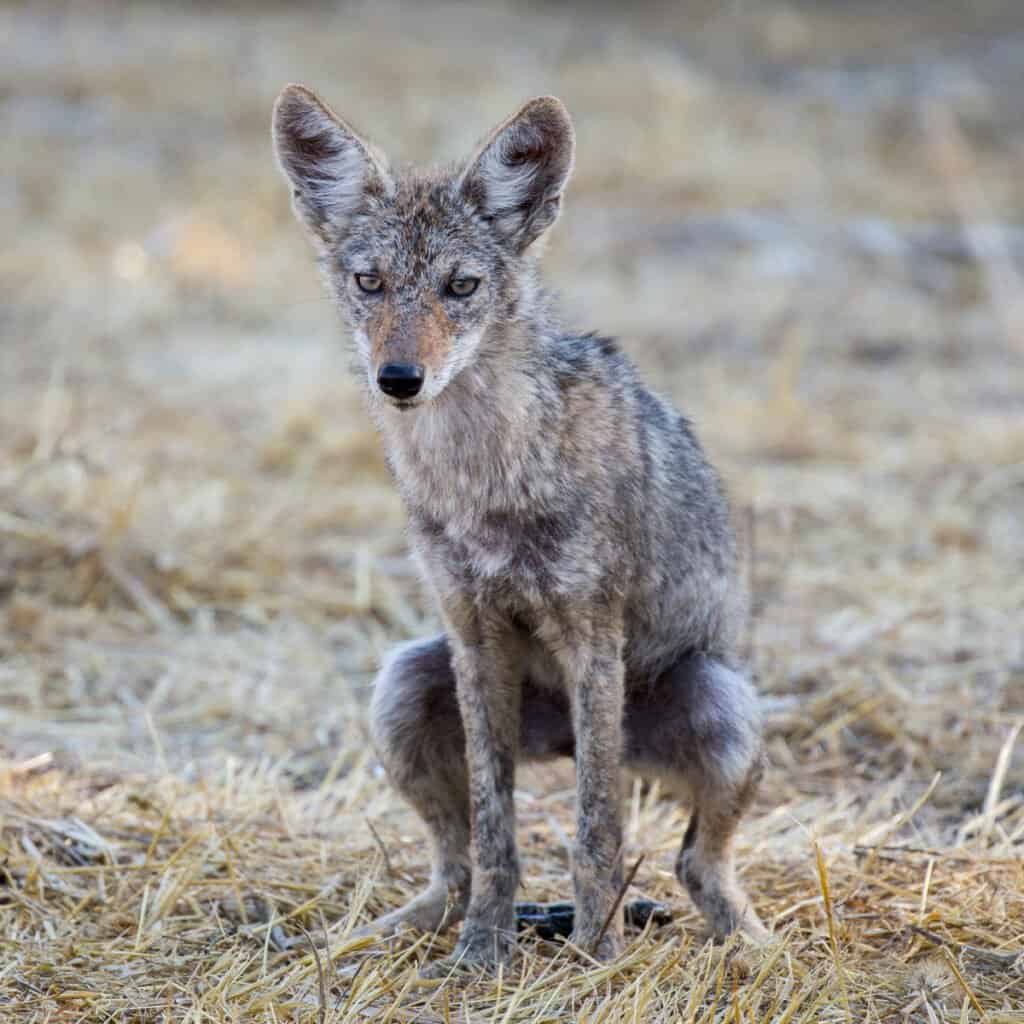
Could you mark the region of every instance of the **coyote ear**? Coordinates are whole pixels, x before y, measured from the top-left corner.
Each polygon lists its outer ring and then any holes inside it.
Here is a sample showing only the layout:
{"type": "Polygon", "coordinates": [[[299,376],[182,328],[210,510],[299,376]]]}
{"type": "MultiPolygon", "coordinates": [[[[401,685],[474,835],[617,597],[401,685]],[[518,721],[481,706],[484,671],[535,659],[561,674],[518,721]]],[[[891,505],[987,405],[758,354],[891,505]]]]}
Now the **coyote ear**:
{"type": "Polygon", "coordinates": [[[554,223],[559,213],[562,194],[572,170],[575,144],[572,124],[564,105],[555,97],[541,97],[530,101],[493,131],[471,160],[460,181],[461,191],[495,227],[499,234],[508,239],[521,252],[554,223]]]}
{"type": "Polygon", "coordinates": [[[293,190],[293,207],[299,219],[316,235],[323,238],[328,227],[340,228],[359,207],[365,194],[373,192],[383,194],[390,190],[390,179],[383,163],[373,152],[372,147],[310,90],[300,85],[289,85],[281,93],[274,106],[272,132],[278,162],[293,190]]]}

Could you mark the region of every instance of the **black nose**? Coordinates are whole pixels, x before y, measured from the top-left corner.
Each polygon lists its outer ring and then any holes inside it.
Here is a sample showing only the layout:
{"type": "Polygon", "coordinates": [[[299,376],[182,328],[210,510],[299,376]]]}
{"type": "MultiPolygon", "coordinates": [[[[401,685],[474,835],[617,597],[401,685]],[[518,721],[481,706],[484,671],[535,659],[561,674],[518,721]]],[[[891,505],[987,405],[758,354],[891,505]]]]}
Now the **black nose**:
{"type": "Polygon", "coordinates": [[[417,364],[385,363],[379,370],[377,379],[380,389],[388,396],[402,400],[411,398],[417,395],[422,387],[425,375],[423,367],[417,364]]]}

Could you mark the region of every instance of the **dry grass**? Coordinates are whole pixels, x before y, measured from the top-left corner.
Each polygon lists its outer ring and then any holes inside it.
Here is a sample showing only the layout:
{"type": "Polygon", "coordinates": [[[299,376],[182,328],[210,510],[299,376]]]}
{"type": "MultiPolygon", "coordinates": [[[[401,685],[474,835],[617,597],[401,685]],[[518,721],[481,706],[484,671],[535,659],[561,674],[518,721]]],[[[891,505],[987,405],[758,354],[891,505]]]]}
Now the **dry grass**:
{"type": "MultiPolygon", "coordinates": [[[[225,8],[202,14],[147,7],[0,8],[0,157],[15,174],[0,181],[0,383],[0,1017],[5,1021],[1024,1021],[1024,647],[1024,355],[1019,347],[1023,130],[1018,93],[1024,26],[1014,4],[993,1],[965,14],[851,5],[699,5],[572,17],[556,6],[225,8]],[[305,79],[400,155],[451,157],[528,93],[558,92],[579,118],[580,169],[547,266],[581,323],[617,333],[651,377],[691,412],[736,494],[756,595],[750,645],[767,711],[772,770],[738,849],[745,884],[778,938],[768,950],[704,945],[698,918],[670,875],[685,813],[638,786],[630,795],[627,862],[645,855],[633,889],[673,905],[674,924],[633,939],[616,965],[581,967],[564,948],[527,941],[521,962],[498,978],[442,987],[416,980],[417,963],[451,948],[452,935],[352,943],[351,926],[411,896],[425,880],[424,848],[411,815],[390,795],[368,747],[362,712],[374,664],[389,644],[437,627],[403,552],[402,515],[269,153],[266,120],[276,88],[305,79]]],[[[526,898],[567,897],[572,766],[524,770],[519,801],[526,898]]]]}

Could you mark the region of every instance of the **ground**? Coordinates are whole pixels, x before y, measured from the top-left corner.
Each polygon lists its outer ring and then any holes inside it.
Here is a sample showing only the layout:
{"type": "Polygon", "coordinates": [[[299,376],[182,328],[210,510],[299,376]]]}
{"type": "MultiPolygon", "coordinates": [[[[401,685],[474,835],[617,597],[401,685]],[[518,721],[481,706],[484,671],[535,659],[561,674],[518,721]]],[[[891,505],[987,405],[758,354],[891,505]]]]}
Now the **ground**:
{"type": "MultiPolygon", "coordinates": [[[[0,834],[0,1013],[5,1021],[1024,1021],[1024,656],[1024,174],[1024,14],[1017,4],[754,3],[659,5],[399,5],[373,5],[0,6],[0,229],[0,834]],[[269,112],[276,90],[292,79],[309,83],[387,150],[405,159],[450,160],[530,94],[557,93],[578,120],[578,169],[545,263],[571,323],[616,335],[652,381],[688,411],[731,488],[754,596],[746,646],[765,704],[771,769],[737,848],[743,881],[777,940],[765,950],[705,944],[699,919],[671,875],[686,812],[638,784],[629,797],[626,864],[642,860],[631,891],[669,902],[674,923],[632,938],[620,962],[581,968],[567,950],[533,940],[503,976],[440,988],[417,980],[417,964],[451,949],[452,935],[354,943],[351,928],[414,894],[426,877],[425,847],[412,815],[391,795],[368,743],[364,709],[375,663],[392,644],[436,629],[436,616],[406,557],[402,512],[347,365],[346,348],[269,152],[269,112]]],[[[568,898],[572,795],[570,764],[522,772],[518,797],[525,899],[568,898]]]]}

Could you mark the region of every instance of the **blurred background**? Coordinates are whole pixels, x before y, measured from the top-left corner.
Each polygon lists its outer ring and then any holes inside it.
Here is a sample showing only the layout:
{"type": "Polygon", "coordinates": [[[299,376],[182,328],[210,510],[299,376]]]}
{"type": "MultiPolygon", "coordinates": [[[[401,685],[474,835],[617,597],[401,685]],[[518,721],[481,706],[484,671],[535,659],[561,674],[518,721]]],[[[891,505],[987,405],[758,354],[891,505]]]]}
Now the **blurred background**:
{"type": "Polygon", "coordinates": [[[10,779],[110,777],[159,769],[186,785],[225,764],[263,765],[286,790],[364,777],[338,798],[365,847],[364,810],[403,824],[367,754],[362,708],[376,662],[389,645],[436,629],[436,617],[406,557],[402,511],[347,365],[346,347],[270,152],[269,110],[283,83],[306,82],[398,161],[453,160],[528,96],[551,92],[563,98],[578,124],[578,166],[545,265],[571,324],[616,335],[652,381],[688,411],[732,490],[754,595],[748,645],[768,714],[772,773],[763,806],[788,808],[757,840],[766,851],[828,805],[853,829],[910,805],[944,772],[917,820],[934,843],[960,842],[981,829],[1018,851],[1024,841],[1024,760],[1010,736],[1024,711],[1024,7],[1017,1],[754,0],[678,3],[318,3],[121,4],[81,2],[0,6],[0,672],[0,746],[10,779]]]}

